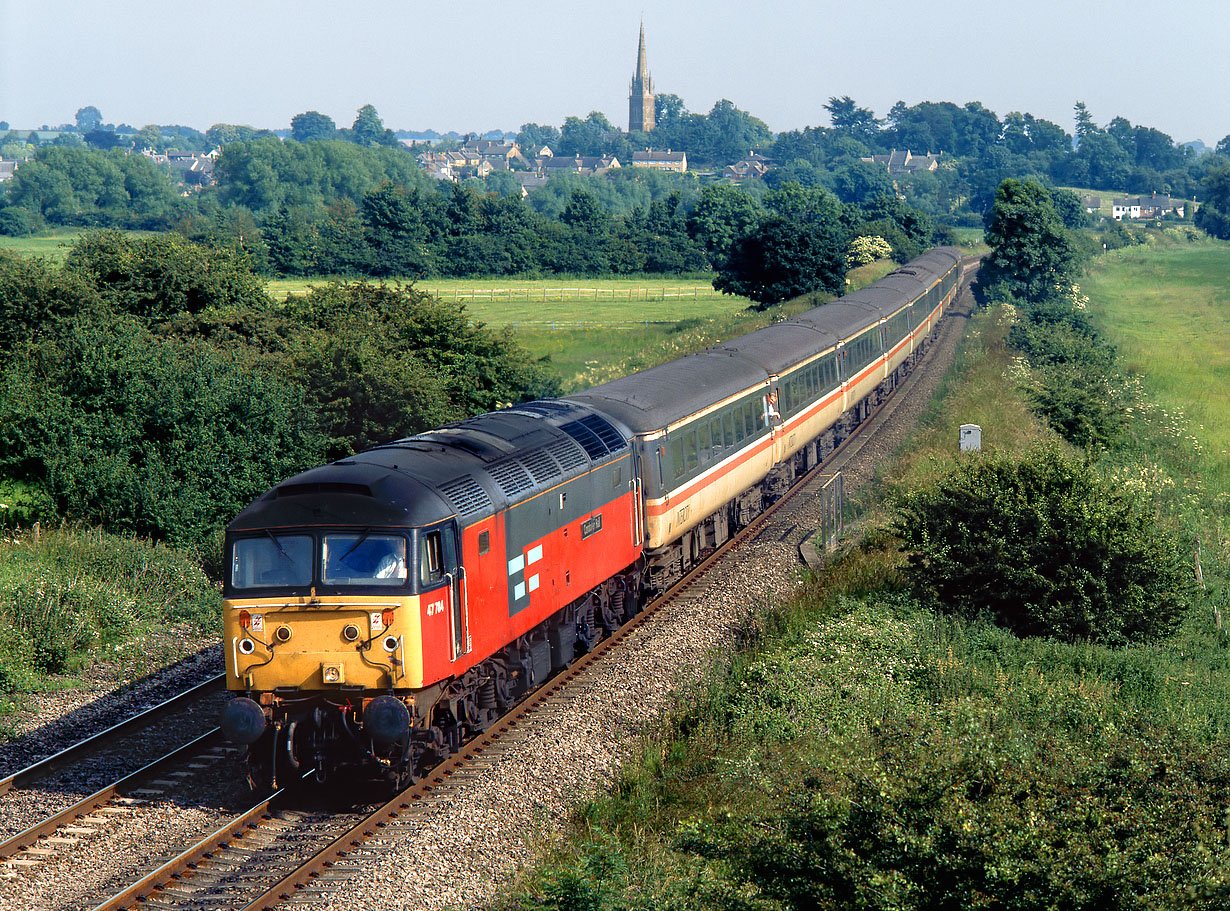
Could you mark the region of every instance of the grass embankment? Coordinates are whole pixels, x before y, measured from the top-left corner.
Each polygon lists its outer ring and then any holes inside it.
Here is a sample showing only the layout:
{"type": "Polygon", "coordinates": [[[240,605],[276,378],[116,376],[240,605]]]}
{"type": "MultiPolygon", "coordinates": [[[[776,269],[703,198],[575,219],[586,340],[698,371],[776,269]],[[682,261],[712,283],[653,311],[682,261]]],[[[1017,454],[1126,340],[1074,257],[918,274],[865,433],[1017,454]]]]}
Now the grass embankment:
{"type": "MultiPolygon", "coordinates": [[[[1219,909],[1230,906],[1230,675],[1230,655],[1210,616],[1217,593],[1195,605],[1180,630],[1167,641],[1118,649],[1018,638],[993,626],[942,619],[905,595],[901,557],[886,530],[885,488],[928,483],[955,458],[957,427],[966,421],[982,425],[984,447],[1015,453],[1051,436],[1026,407],[1016,381],[1021,365],[1003,343],[1012,313],[999,308],[975,317],[958,363],[922,428],[874,490],[859,493],[866,538],[794,601],[758,619],[750,647],[719,663],[708,686],[692,694],[624,766],[611,792],[579,808],[568,837],[549,843],[508,904],[544,908],[806,908],[1219,909]]],[[[1104,457],[1104,467],[1128,487],[1148,488],[1172,521],[1204,535],[1206,575],[1224,580],[1228,560],[1225,507],[1209,501],[1227,488],[1224,465],[1190,433],[1166,397],[1168,358],[1147,353],[1138,362],[1147,370],[1132,408],[1132,449],[1104,457]]],[[[1132,307],[1133,269],[1164,276],[1166,302],[1218,296],[1230,249],[1222,246],[1186,251],[1133,251],[1095,266],[1090,305],[1116,341],[1128,342],[1132,307]]],[[[1180,339],[1189,328],[1183,306],[1151,309],[1159,337],[1180,339]]],[[[1202,330],[1220,352],[1230,348],[1224,310],[1202,330]]],[[[1195,359],[1188,389],[1206,385],[1217,361],[1195,359]]],[[[1229,412],[1212,404],[1212,415],[1224,423],[1229,412]]]]}
{"type": "Polygon", "coordinates": [[[6,533],[0,540],[0,695],[0,740],[9,732],[5,719],[18,707],[19,693],[78,686],[81,672],[92,669],[95,682],[126,683],[195,650],[201,638],[213,635],[222,599],[193,557],[149,542],[88,529],[65,528],[42,532],[6,533]]]}

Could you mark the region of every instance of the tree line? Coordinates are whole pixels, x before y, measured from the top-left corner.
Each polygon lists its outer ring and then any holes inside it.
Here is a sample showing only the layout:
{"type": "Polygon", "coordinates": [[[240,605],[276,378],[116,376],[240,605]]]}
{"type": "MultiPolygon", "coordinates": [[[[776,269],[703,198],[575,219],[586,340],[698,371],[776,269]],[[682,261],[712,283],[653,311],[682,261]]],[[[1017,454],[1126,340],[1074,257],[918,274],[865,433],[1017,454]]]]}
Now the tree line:
{"type": "Polygon", "coordinates": [[[334,282],[278,304],[269,298],[247,255],[234,248],[195,243],[173,233],[137,238],[109,230],[89,233],[73,246],[61,266],[0,252],[0,496],[3,524],[74,520],[183,545],[208,547],[212,534],[245,504],[282,478],[325,460],[469,415],[557,392],[554,377],[504,332],[472,322],[461,305],[439,302],[412,288],[362,282],[334,282]]]}

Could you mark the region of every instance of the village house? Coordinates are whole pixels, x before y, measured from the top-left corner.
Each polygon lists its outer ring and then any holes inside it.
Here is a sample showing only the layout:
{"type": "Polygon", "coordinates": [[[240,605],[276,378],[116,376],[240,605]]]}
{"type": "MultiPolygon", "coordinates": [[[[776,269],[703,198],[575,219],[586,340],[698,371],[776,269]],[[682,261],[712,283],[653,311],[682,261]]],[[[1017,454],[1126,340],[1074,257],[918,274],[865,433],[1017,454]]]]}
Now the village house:
{"type": "Polygon", "coordinates": [[[934,171],[938,169],[939,156],[930,154],[922,155],[913,155],[908,149],[903,151],[893,150],[887,155],[877,155],[860,158],[864,162],[880,164],[886,167],[890,174],[894,175],[915,173],[921,171],[934,171]]]}
{"type": "Polygon", "coordinates": [[[611,170],[623,167],[616,156],[610,155],[604,156],[554,156],[538,159],[536,165],[539,173],[548,177],[561,173],[573,173],[585,176],[604,174],[611,170]]]}
{"type": "Polygon", "coordinates": [[[1149,196],[1115,198],[1112,202],[1112,216],[1115,220],[1149,218],[1159,218],[1169,214],[1182,218],[1186,217],[1187,201],[1153,193],[1149,196]]]}
{"type": "Polygon", "coordinates": [[[722,178],[732,181],[739,181],[763,178],[776,164],[776,160],[750,151],[748,156],[728,166],[723,170],[722,178]]]}
{"type": "Polygon", "coordinates": [[[676,152],[669,149],[663,150],[647,149],[643,151],[633,152],[631,166],[647,168],[684,174],[687,170],[687,157],[685,152],[676,152]]]}
{"type": "Polygon", "coordinates": [[[1100,197],[1085,194],[1082,198],[1082,204],[1087,214],[1095,214],[1100,213],[1102,201],[1100,197]]]}
{"type": "Polygon", "coordinates": [[[0,160],[0,182],[13,178],[19,162],[15,161],[0,160]]]}

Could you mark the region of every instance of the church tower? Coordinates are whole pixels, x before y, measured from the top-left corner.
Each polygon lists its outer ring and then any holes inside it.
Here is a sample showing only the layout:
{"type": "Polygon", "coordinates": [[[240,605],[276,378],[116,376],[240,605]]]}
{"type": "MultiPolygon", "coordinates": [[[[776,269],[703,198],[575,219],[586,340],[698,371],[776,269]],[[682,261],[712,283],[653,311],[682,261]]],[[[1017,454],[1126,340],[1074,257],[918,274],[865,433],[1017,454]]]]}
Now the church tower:
{"type": "Polygon", "coordinates": [[[629,132],[639,131],[650,132],[655,126],[655,105],[651,78],[649,73],[645,48],[643,19],[641,23],[636,69],[630,87],[629,114],[629,132]]]}

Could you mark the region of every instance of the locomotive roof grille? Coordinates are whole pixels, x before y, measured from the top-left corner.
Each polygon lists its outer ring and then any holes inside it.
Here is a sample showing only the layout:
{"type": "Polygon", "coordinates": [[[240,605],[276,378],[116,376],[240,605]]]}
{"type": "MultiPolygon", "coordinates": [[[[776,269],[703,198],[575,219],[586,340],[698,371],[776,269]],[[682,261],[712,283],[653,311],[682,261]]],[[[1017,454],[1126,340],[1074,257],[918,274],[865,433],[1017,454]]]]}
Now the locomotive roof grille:
{"type": "Polygon", "coordinates": [[[589,415],[578,420],[562,425],[560,429],[579,442],[591,459],[600,459],[613,452],[626,448],[627,444],[623,437],[609,422],[597,415],[589,415]]]}
{"type": "Polygon", "coordinates": [[[521,462],[526,466],[537,483],[542,484],[563,477],[560,467],[547,451],[541,449],[525,453],[521,458],[521,462]]]}
{"type": "Polygon", "coordinates": [[[518,460],[510,460],[494,466],[489,469],[491,475],[506,496],[512,499],[518,494],[531,489],[535,485],[527,469],[518,460]]]}
{"type": "Polygon", "coordinates": [[[483,511],[492,507],[491,501],[486,491],[471,476],[466,476],[442,486],[440,490],[449,500],[456,510],[458,514],[462,516],[483,511]]]}
{"type": "Polygon", "coordinates": [[[568,471],[586,466],[588,460],[582,448],[571,438],[565,438],[554,441],[545,448],[560,464],[564,471],[568,471]]]}
{"type": "Polygon", "coordinates": [[[537,400],[516,405],[513,410],[533,413],[545,416],[567,414],[573,410],[572,406],[562,403],[550,401],[537,400]]]}
{"type": "Polygon", "coordinates": [[[295,484],[284,484],[275,489],[278,498],[293,496],[325,494],[349,494],[369,497],[373,495],[369,486],[360,484],[340,482],[310,482],[295,484]]]}

